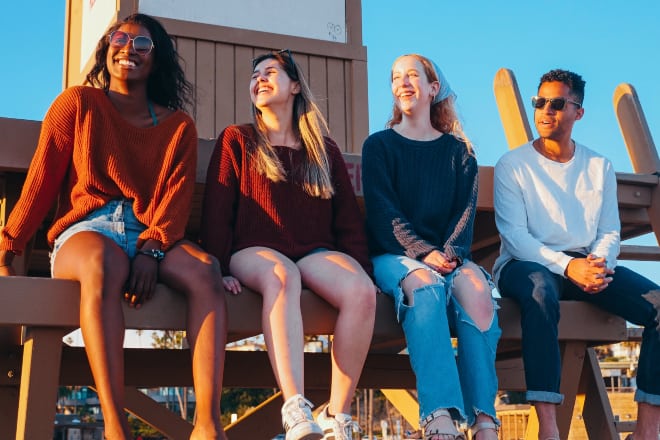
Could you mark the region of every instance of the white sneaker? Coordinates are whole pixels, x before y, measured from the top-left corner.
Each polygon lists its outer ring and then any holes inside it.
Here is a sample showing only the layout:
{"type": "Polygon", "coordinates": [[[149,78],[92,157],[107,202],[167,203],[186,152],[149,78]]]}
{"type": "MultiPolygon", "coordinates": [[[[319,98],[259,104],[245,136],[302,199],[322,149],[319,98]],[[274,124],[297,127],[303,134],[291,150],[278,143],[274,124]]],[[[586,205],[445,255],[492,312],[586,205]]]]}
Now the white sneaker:
{"type": "Polygon", "coordinates": [[[323,438],[322,431],[320,427],[314,420],[311,412],[312,404],[299,393],[287,399],[281,409],[282,419],[282,423],[286,433],[286,440],[319,440],[323,438]]]}
{"type": "Polygon", "coordinates": [[[332,417],[328,414],[328,405],[318,414],[317,419],[318,424],[322,428],[324,436],[323,437],[324,440],[353,440],[353,432],[360,432],[358,424],[352,420],[352,417],[348,414],[338,414],[332,417]]]}

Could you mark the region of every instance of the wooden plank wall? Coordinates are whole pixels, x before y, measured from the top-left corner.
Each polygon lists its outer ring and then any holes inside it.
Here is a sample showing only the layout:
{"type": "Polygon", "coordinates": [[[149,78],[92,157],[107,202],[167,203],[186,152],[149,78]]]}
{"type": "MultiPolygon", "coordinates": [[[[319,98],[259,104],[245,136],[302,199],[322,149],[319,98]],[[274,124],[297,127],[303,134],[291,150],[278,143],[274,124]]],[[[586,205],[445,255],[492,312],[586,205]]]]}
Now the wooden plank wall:
{"type": "MultiPolygon", "coordinates": [[[[233,123],[243,123],[251,121],[249,86],[252,59],[272,49],[264,47],[252,47],[181,37],[177,37],[176,42],[180,54],[186,62],[186,76],[195,85],[197,94],[194,112],[199,137],[205,139],[216,138],[222,129],[233,123]]],[[[359,152],[361,148],[361,141],[356,145],[351,134],[351,130],[365,131],[363,127],[353,127],[351,120],[353,109],[352,98],[353,80],[351,75],[353,61],[297,52],[293,52],[293,57],[302,70],[321,110],[329,123],[331,135],[343,150],[349,152],[359,152]]],[[[366,104],[358,111],[367,112],[366,104]]]]}

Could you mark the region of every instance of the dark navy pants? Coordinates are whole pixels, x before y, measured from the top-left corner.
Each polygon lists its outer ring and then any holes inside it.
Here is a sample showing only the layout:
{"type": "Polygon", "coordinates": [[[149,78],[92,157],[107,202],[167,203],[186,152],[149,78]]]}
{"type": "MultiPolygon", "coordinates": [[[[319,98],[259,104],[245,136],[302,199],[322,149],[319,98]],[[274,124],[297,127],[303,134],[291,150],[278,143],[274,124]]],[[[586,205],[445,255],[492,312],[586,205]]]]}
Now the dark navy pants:
{"type": "Polygon", "coordinates": [[[660,406],[660,334],[657,328],[658,313],[651,302],[641,296],[659,288],[657,284],[629,269],[621,266],[616,267],[613,280],[605,290],[597,294],[587,294],[569,280],[550,271],[540,264],[526,261],[512,260],[504,266],[500,274],[498,286],[501,296],[515,299],[521,307],[522,344],[528,400],[553,403],[561,403],[563,396],[559,394],[561,366],[558,338],[558,324],[560,317],[559,300],[573,300],[589,302],[644,328],[640,355],[638,363],[636,401],[660,406]]]}

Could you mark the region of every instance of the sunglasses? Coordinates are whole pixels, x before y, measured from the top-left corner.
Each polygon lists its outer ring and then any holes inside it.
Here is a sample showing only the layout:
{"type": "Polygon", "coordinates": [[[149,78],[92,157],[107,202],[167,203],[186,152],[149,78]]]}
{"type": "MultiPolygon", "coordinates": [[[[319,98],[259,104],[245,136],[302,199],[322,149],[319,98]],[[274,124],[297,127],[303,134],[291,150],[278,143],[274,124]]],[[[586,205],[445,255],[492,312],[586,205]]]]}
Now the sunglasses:
{"type": "Polygon", "coordinates": [[[252,61],[252,68],[254,72],[254,70],[258,64],[267,59],[274,58],[286,65],[288,67],[287,72],[293,81],[298,81],[298,71],[290,49],[283,49],[278,51],[274,51],[255,57],[252,61]]]}
{"type": "Polygon", "coordinates": [[[579,103],[562,97],[554,98],[548,98],[537,96],[532,96],[532,106],[536,109],[541,109],[545,108],[546,103],[550,103],[550,108],[555,111],[563,111],[567,103],[570,103],[576,105],[578,109],[583,106],[579,103]]]}
{"type": "Polygon", "coordinates": [[[130,41],[135,52],[143,56],[149,54],[154,47],[152,39],[146,36],[140,35],[133,38],[127,33],[119,30],[116,30],[109,35],[109,42],[112,47],[119,48],[124,48],[130,41]]]}

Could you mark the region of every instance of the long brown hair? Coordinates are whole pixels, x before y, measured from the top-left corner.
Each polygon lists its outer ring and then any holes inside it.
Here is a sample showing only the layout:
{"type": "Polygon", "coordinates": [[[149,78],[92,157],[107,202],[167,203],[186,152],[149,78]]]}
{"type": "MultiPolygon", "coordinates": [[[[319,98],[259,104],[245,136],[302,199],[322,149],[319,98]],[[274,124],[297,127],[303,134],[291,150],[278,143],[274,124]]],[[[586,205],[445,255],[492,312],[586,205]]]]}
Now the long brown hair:
{"type": "MultiPolygon", "coordinates": [[[[255,66],[265,59],[272,58],[276,60],[290,79],[299,83],[300,91],[294,98],[292,121],[295,134],[299,137],[304,150],[306,159],[302,165],[301,174],[304,191],[313,196],[329,199],[334,193],[331,177],[329,160],[326,150],[324,136],[329,131],[327,123],[320,110],[314,101],[312,94],[299,66],[295,62],[288,50],[268,53],[255,58],[253,65],[255,66]]],[[[286,181],[287,177],[282,165],[277,156],[275,148],[268,140],[267,129],[263,121],[261,111],[252,103],[252,113],[258,139],[252,155],[258,171],[274,182],[286,181]]]]}

